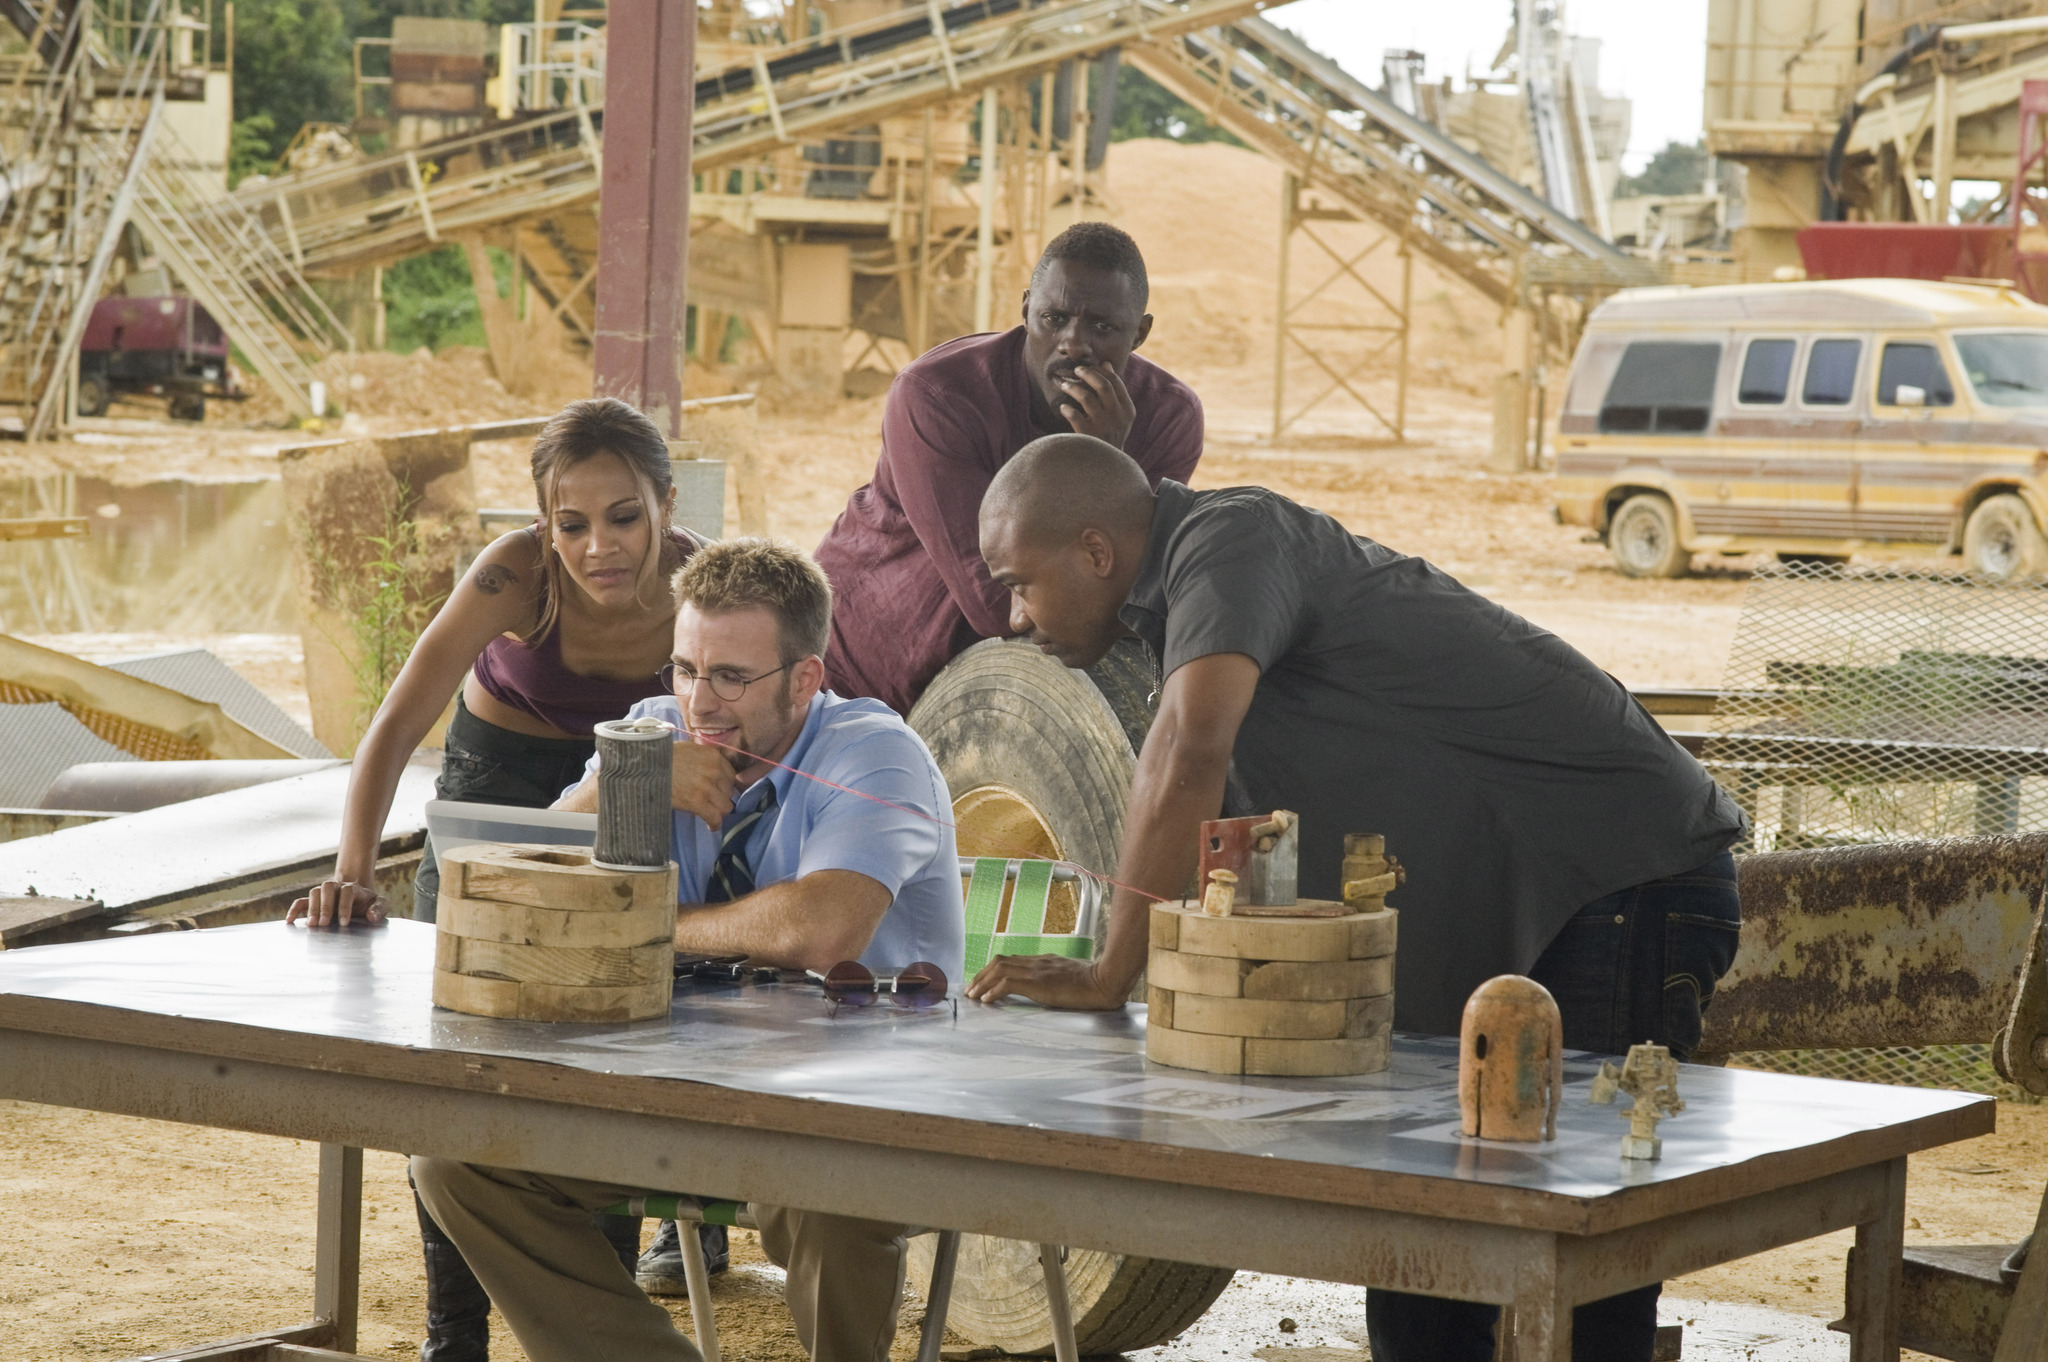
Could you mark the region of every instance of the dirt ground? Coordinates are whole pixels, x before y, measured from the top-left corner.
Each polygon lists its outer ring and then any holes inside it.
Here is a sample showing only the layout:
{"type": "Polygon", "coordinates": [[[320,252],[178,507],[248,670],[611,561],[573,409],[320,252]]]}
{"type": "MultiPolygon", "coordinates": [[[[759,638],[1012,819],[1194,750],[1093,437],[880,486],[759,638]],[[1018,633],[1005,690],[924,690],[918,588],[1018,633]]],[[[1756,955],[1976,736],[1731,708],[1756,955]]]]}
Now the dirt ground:
{"type": "MultiPolygon", "coordinates": [[[[1157,328],[1145,351],[1192,383],[1206,402],[1210,434],[1197,485],[1263,484],[1328,512],[1356,531],[1425,558],[1567,639],[1632,686],[1717,686],[1741,605],[1748,565],[1739,560],[1682,581],[1631,581],[1613,571],[1602,548],[1551,522],[1548,477],[1485,472],[1495,338],[1492,312],[1418,264],[1406,443],[1394,443],[1370,414],[1334,400],[1271,440],[1272,286],[1267,262],[1274,248],[1278,174],[1250,152],[1132,142],[1114,148],[1110,181],[1122,221],[1148,251],[1157,328]]],[[[0,1106],[0,1357],[31,1362],[123,1356],[257,1329],[303,1316],[310,1307],[316,1149],[299,1142],[5,1102],[0,1106]]],[[[335,368],[330,384],[351,414],[317,435],[288,431],[264,403],[216,404],[202,427],[170,428],[142,407],[119,408],[64,445],[0,445],[0,480],[65,471],[123,486],[275,476],[278,448],[310,439],[534,414],[588,391],[588,368],[565,358],[544,392],[508,395],[477,350],[371,356],[335,368]]],[[[2048,1109],[2001,1105],[1998,1133],[1912,1160],[1908,1242],[2007,1242],[2029,1229],[2048,1173],[2048,1109]]],[[[878,397],[822,410],[768,409],[762,427],[774,533],[813,546],[874,464],[882,406],[878,397]]],[[[366,1157],[362,1352],[391,1360],[415,1356],[423,1328],[423,1284],[411,1203],[399,1156],[375,1151],[366,1157]]],[[[38,640],[101,661],[197,643],[210,647],[298,719],[307,715],[297,637],[194,616],[170,632],[152,617],[103,623],[103,633],[44,636],[38,640]]],[[[1821,1319],[1839,1315],[1845,1233],[1688,1277],[1671,1288],[1684,1298],[1760,1305],[1821,1319]]],[[[714,1293],[727,1353],[744,1362],[799,1362],[775,1272],[744,1234],[714,1293]]],[[[474,461],[481,504],[531,506],[522,450],[480,445],[474,461]]],[[[1332,288],[1324,317],[1369,321],[1371,299],[1332,288]]],[[[1383,291],[1398,284],[1398,262],[1378,248],[1357,267],[1383,291]]],[[[1390,369],[1367,364],[1366,393],[1390,411],[1390,369]]],[[[1371,242],[1320,224],[1329,247],[1347,258],[1371,242]]],[[[693,393],[729,388],[732,375],[691,371],[693,393]]],[[[911,1356],[919,1307],[907,1306],[896,1356],[911,1356]]],[[[1289,370],[1295,402],[1315,391],[1304,361],[1289,370]]],[[[502,1330],[493,1356],[522,1356],[502,1330]]]]}

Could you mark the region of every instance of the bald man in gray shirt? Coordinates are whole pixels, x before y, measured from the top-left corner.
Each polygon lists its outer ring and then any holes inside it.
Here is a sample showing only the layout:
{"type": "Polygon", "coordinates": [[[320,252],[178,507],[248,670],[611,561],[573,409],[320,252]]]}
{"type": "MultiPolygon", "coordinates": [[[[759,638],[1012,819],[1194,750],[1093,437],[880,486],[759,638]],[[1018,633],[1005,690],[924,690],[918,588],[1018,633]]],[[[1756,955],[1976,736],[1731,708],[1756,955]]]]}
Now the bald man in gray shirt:
{"type": "MultiPolygon", "coordinates": [[[[1350,533],[1331,518],[1259,487],[1197,492],[1168,479],[1156,489],[1120,450],[1083,436],[1056,436],[1027,445],[997,476],[981,506],[981,547],[994,580],[1012,592],[1011,628],[1072,668],[1091,665],[1121,636],[1143,639],[1162,669],[1161,701],[1132,785],[1115,900],[1103,953],[1090,963],[1046,956],[997,958],[969,985],[969,997],[1025,996],[1054,1006],[1119,1007],[1144,966],[1150,897],[1179,897],[1193,878],[1201,820],[1289,807],[1301,815],[1300,891],[1339,899],[1343,835],[1381,832],[1408,870],[1396,972],[1396,1023],[1403,1028],[1454,1035],[1469,992],[1496,973],[1529,973],[1558,997],[1568,1047],[1613,1053],[1652,1040],[1684,1057],[1699,1040],[1702,1010],[1733,957],[1740,917],[1730,848],[1743,829],[1736,805],[1615,681],[1573,648],[1427,564],[1350,533]]],[[[1376,1291],[1367,1306],[1373,1356],[1381,1361],[1491,1359],[1497,1308],[1376,1291]]],[[[1649,1362],[1658,1287],[1582,1306],[1575,1313],[1575,1356],[1649,1362]]]]}

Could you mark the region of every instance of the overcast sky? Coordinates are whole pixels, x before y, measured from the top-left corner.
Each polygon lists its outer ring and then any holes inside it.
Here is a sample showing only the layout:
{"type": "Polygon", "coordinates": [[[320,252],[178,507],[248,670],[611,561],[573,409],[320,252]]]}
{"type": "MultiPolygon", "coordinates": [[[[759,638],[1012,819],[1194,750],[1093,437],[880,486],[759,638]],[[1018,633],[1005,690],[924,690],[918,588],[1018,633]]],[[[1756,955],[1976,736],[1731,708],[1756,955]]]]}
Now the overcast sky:
{"type": "MultiPolygon", "coordinates": [[[[1623,165],[1634,173],[1667,141],[1691,142],[1700,136],[1707,0],[1565,0],[1566,28],[1572,34],[1602,39],[1600,87],[1633,100],[1631,139],[1623,165]]],[[[1504,39],[1514,13],[1514,0],[1295,0],[1267,11],[1266,18],[1298,33],[1371,87],[1381,85],[1381,55],[1386,48],[1408,48],[1426,53],[1429,81],[1452,75],[1462,84],[1466,71],[1485,72],[1504,39]]]]}

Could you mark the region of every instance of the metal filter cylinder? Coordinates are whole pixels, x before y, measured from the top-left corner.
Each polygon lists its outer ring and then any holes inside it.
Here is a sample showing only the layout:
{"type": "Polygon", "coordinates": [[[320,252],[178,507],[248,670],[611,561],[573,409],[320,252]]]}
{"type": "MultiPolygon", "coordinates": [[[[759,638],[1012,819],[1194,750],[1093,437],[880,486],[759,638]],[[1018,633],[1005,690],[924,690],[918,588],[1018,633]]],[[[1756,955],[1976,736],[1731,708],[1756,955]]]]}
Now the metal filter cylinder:
{"type": "Polygon", "coordinates": [[[601,722],[593,727],[599,760],[597,830],[591,863],[606,870],[662,872],[668,865],[671,833],[671,794],[674,727],[658,719],[644,719],[601,722]]]}

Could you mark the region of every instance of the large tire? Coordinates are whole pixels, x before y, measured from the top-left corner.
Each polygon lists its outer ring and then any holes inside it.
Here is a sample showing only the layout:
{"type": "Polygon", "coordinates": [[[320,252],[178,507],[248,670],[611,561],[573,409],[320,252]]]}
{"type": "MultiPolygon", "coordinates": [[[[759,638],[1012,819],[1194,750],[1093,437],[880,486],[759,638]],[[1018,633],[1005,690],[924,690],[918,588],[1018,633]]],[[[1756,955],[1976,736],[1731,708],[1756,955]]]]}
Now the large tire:
{"type": "Polygon", "coordinates": [[[1608,529],[1608,544],[1617,568],[1626,576],[1638,578],[1674,578],[1686,575],[1691,557],[1681,542],[1676,513],[1670,501],[1660,494],[1644,493],[1630,497],[1616,510],[1608,529]]]}
{"type": "Polygon", "coordinates": [[[2027,502],[2015,493],[2001,493],[1987,498],[1972,513],[1966,523],[1963,540],[1963,560],[1968,571],[1996,580],[2048,575],[2048,537],[2044,537],[2027,502]]]}
{"type": "Polygon", "coordinates": [[[110,385],[104,375],[89,373],[80,376],[77,388],[77,411],[81,417],[98,417],[106,412],[110,403],[110,385]]]}
{"type": "MultiPolygon", "coordinates": [[[[984,641],[957,657],[932,683],[909,717],[948,780],[963,853],[1056,856],[1104,873],[1114,873],[1135,757],[1156,705],[1157,682],[1143,647],[1122,644],[1084,676],[1015,641],[984,641]]],[[[1069,1251],[1066,1267],[1080,1353],[1100,1356],[1158,1346],[1176,1337],[1200,1318],[1233,1277],[1232,1270],[1076,1249],[1069,1251]]],[[[1051,1356],[1053,1334],[1035,1244],[964,1234],[947,1324],[976,1345],[1028,1356],[1051,1356]]],[[[909,1273],[920,1292],[929,1289],[934,1240],[922,1237],[911,1241],[909,1273]]],[[[1061,931],[1073,918],[1056,897],[1048,912],[1048,928],[1061,931]]]]}

